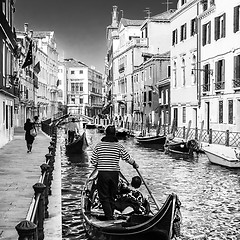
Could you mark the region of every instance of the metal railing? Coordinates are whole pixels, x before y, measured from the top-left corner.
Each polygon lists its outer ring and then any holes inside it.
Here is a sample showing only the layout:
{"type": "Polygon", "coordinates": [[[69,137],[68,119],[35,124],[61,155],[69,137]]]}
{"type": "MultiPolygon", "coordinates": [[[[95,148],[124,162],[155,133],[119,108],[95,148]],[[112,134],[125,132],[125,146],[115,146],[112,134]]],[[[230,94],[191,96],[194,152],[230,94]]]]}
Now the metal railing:
{"type": "Polygon", "coordinates": [[[50,146],[48,148],[48,152],[45,156],[46,160],[46,163],[44,163],[40,166],[41,170],[41,176],[39,182],[33,185],[34,193],[32,204],[30,206],[26,219],[17,224],[15,228],[17,231],[19,236],[19,240],[44,240],[44,220],[49,217],[48,208],[48,202],[49,204],[48,196],[52,194],[51,185],[53,177],[53,173],[55,158],[57,137],[56,128],[52,127],[51,138],[50,146]]]}
{"type": "MultiPolygon", "coordinates": [[[[240,147],[240,132],[231,132],[228,130],[224,131],[220,131],[211,129],[207,130],[208,129],[203,129],[202,132],[200,133],[200,129],[196,128],[190,128],[190,130],[188,134],[188,139],[194,139],[199,140],[199,137],[201,133],[201,136],[201,142],[217,144],[228,146],[236,147],[240,147]]],[[[149,125],[146,129],[142,123],[136,122],[134,123],[122,120],[121,121],[117,121],[110,119],[105,119],[95,118],[94,121],[96,124],[100,124],[105,126],[109,124],[113,124],[120,127],[123,127],[129,130],[129,132],[134,131],[143,131],[152,135],[156,134],[158,127],[157,125],[153,126],[149,125]]],[[[185,138],[187,130],[186,127],[176,127],[174,132],[174,136],[177,137],[181,138],[185,138]]],[[[172,129],[171,125],[167,124],[160,127],[159,134],[163,134],[166,135],[171,133],[172,129]]]]}

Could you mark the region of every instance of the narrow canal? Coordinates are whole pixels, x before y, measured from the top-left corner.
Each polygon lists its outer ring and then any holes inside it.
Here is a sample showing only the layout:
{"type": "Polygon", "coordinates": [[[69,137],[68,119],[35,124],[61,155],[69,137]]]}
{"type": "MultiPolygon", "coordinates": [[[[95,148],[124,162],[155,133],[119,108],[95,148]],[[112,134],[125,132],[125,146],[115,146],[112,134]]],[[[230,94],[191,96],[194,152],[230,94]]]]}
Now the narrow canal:
{"type": "MultiPolygon", "coordinates": [[[[167,155],[160,149],[145,148],[138,145],[134,138],[126,140],[120,140],[139,165],[139,170],[147,183],[153,194],[161,206],[168,195],[173,192],[177,194],[181,202],[182,223],[180,240],[197,239],[212,239],[216,240],[227,239],[235,240],[240,239],[240,200],[239,196],[240,192],[240,170],[233,170],[216,165],[211,164],[203,153],[190,158],[173,155],[167,155]]],[[[62,171],[62,209],[63,239],[73,240],[78,239],[87,239],[83,228],[80,208],[81,202],[81,190],[88,175],[92,170],[88,161],[91,155],[91,147],[84,154],[76,156],[69,157],[65,155],[65,144],[64,134],[60,135],[62,171]]],[[[121,168],[125,176],[129,179],[134,175],[137,175],[136,171],[127,163],[121,161],[121,168]]],[[[88,140],[92,140],[91,146],[93,146],[100,140],[103,135],[93,130],[87,130],[87,134],[88,140]]],[[[149,194],[143,185],[142,188],[145,194],[149,194]]]]}

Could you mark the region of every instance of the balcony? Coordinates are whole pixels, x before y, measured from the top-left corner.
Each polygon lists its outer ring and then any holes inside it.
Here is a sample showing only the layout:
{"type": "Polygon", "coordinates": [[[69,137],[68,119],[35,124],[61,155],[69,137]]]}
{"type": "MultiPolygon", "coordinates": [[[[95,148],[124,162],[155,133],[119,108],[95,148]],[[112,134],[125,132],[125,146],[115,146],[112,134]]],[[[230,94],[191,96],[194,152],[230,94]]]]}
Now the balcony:
{"type": "Polygon", "coordinates": [[[202,92],[205,93],[209,92],[210,90],[210,84],[208,83],[206,83],[202,85],[202,92]]]}
{"type": "Polygon", "coordinates": [[[224,90],[225,88],[225,82],[221,81],[217,82],[215,84],[215,90],[216,92],[220,92],[224,90]]]}
{"type": "Polygon", "coordinates": [[[236,90],[240,90],[240,78],[236,78],[232,80],[233,85],[233,89],[236,90]]]}
{"type": "Polygon", "coordinates": [[[133,47],[148,47],[148,38],[134,38],[129,41],[128,41],[123,45],[116,51],[113,53],[113,57],[115,57],[120,54],[121,54],[127,50],[133,47]]]}

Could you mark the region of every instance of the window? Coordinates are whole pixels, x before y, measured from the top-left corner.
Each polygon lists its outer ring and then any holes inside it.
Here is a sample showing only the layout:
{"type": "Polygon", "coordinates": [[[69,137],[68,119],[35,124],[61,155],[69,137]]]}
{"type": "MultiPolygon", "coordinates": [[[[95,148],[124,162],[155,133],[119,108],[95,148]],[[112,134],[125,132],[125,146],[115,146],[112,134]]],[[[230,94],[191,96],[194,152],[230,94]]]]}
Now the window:
{"type": "Polygon", "coordinates": [[[83,70],[81,70],[80,69],[79,74],[83,74],[83,70]]]}
{"type": "Polygon", "coordinates": [[[178,44],[177,43],[177,29],[175,29],[172,33],[172,45],[178,44]]]}
{"type": "Polygon", "coordinates": [[[6,44],[4,40],[3,41],[3,50],[2,48],[3,52],[2,61],[3,65],[2,67],[3,81],[3,86],[7,85],[6,84],[6,44]]]}
{"type": "Polygon", "coordinates": [[[234,27],[233,25],[234,29],[233,28],[234,33],[235,33],[240,30],[240,19],[239,14],[240,16],[240,5],[235,7],[234,8],[234,17],[233,22],[234,20],[234,27]]]}
{"type": "Polygon", "coordinates": [[[236,55],[238,56],[234,56],[234,79],[240,81],[240,55],[236,55]]]}
{"type": "Polygon", "coordinates": [[[223,59],[218,61],[215,64],[215,90],[217,90],[224,89],[225,85],[225,60],[223,59]]]}
{"type": "Polygon", "coordinates": [[[8,105],[6,105],[6,129],[10,128],[9,127],[9,115],[8,110],[8,108],[9,110],[8,105]]]}
{"type": "Polygon", "coordinates": [[[203,11],[206,11],[208,8],[208,0],[201,0],[202,8],[203,6],[203,11]]]}
{"type": "Polygon", "coordinates": [[[148,91],[148,101],[151,102],[152,100],[152,91],[148,91]]]}
{"type": "Polygon", "coordinates": [[[185,59],[182,59],[182,85],[185,86],[186,84],[186,68],[185,59]]]}
{"type": "Polygon", "coordinates": [[[223,101],[219,101],[219,123],[223,123],[223,101]]]}
{"type": "Polygon", "coordinates": [[[151,80],[152,76],[152,67],[150,67],[149,70],[149,77],[151,80]]]}
{"type": "Polygon", "coordinates": [[[204,71],[203,74],[203,92],[207,92],[210,91],[210,73],[209,75],[210,68],[210,64],[207,64],[203,66],[204,71]]]}
{"type": "Polygon", "coordinates": [[[171,66],[169,66],[171,65],[167,66],[167,77],[170,78],[171,76],[171,66]]]}
{"type": "Polygon", "coordinates": [[[13,127],[13,106],[10,106],[10,115],[11,113],[10,120],[10,126],[13,127]]]}
{"type": "Polygon", "coordinates": [[[176,69],[177,71],[176,66],[176,62],[174,62],[173,76],[173,82],[174,80],[173,86],[176,87],[177,85],[177,73],[176,69]]]}
{"type": "Polygon", "coordinates": [[[202,29],[203,33],[202,40],[202,45],[205,46],[206,44],[210,44],[211,42],[211,22],[209,22],[203,25],[203,31],[202,29]]]}
{"type": "Polygon", "coordinates": [[[182,110],[182,119],[183,123],[186,123],[186,107],[183,107],[182,110]]]}
{"type": "Polygon", "coordinates": [[[83,104],[83,98],[80,98],[79,101],[80,104],[83,104]]]}
{"type": "Polygon", "coordinates": [[[197,32],[197,18],[195,18],[191,20],[191,29],[190,36],[194,36],[197,32]]]}
{"type": "Polygon", "coordinates": [[[228,122],[229,124],[233,124],[233,100],[228,100],[228,122]]]}
{"type": "Polygon", "coordinates": [[[72,69],[70,73],[73,74],[76,72],[73,70],[72,69]]]}
{"type": "Polygon", "coordinates": [[[186,39],[186,32],[187,28],[186,30],[187,26],[186,23],[182,25],[181,28],[180,41],[182,41],[186,39]]]}
{"type": "Polygon", "coordinates": [[[224,38],[226,35],[226,15],[224,12],[224,14],[220,16],[215,18],[215,40],[217,40],[221,38],[224,38]]]}
{"type": "Polygon", "coordinates": [[[3,101],[3,123],[5,123],[5,101],[3,101]]]}
{"type": "Polygon", "coordinates": [[[181,5],[182,5],[186,3],[186,0],[181,0],[181,5]]]}

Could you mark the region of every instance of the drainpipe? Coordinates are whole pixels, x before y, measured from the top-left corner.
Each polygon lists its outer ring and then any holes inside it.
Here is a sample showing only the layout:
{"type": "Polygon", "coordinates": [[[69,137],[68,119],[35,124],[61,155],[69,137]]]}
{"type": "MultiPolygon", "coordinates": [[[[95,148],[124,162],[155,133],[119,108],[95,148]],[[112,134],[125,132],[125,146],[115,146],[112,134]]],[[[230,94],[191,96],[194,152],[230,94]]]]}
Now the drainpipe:
{"type": "Polygon", "coordinates": [[[200,42],[201,36],[201,28],[199,14],[199,1],[197,4],[197,84],[198,100],[198,106],[200,109],[201,105],[201,77],[200,70],[201,48],[201,40],[200,42]]]}

